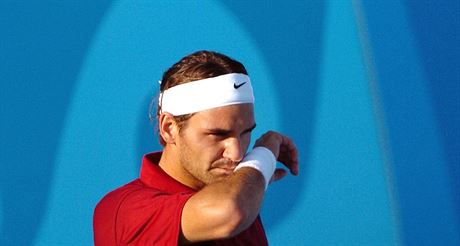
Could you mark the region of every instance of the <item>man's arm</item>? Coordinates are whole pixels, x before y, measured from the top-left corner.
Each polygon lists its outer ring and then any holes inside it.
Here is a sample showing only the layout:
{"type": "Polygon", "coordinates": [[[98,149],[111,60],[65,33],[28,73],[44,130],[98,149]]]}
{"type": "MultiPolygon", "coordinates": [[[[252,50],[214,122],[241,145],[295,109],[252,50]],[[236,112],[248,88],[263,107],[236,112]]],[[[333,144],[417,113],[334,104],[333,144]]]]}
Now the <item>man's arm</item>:
{"type": "MultiPolygon", "coordinates": [[[[264,194],[265,186],[265,179],[261,172],[251,167],[244,167],[237,170],[225,180],[208,185],[198,192],[188,200],[183,209],[181,220],[181,235],[180,243],[185,244],[193,242],[226,238],[235,236],[250,226],[254,221],[259,213],[264,194]]],[[[293,174],[297,175],[298,169],[297,151],[294,144],[286,137],[274,132],[268,132],[256,141],[255,147],[266,147],[272,152],[277,160],[283,163],[293,174]]],[[[287,173],[284,171],[276,170],[272,180],[277,180],[283,177],[287,173]]]]}
{"type": "Polygon", "coordinates": [[[184,207],[182,214],[181,229],[184,242],[191,242],[232,237],[249,227],[258,215],[264,193],[265,181],[261,173],[254,169],[250,168],[243,168],[236,172],[224,181],[212,184],[207,186],[190,198],[184,207]]]}

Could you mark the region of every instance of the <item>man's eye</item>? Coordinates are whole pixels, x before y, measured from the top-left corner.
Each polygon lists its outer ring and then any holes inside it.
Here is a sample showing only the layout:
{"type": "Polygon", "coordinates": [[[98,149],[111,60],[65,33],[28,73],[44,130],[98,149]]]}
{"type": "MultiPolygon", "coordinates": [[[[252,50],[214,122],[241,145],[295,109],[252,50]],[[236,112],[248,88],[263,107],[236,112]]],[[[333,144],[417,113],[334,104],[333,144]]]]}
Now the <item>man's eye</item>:
{"type": "Polygon", "coordinates": [[[228,135],[226,133],[222,133],[218,132],[219,133],[211,133],[212,136],[219,137],[225,137],[228,135]]]}

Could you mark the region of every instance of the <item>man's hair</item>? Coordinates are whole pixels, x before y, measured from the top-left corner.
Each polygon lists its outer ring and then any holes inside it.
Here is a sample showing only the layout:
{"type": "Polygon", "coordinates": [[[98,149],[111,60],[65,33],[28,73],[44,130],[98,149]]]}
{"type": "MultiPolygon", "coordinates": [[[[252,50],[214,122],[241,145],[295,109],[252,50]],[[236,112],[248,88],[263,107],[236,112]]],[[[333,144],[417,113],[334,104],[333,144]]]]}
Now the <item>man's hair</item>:
{"type": "MultiPolygon", "coordinates": [[[[248,74],[244,66],[239,62],[225,55],[211,51],[199,51],[184,57],[167,70],[163,75],[160,87],[160,93],[162,93],[166,90],[177,85],[227,74],[232,73],[240,73],[248,75],[248,74]]],[[[187,114],[173,117],[179,127],[179,130],[186,127],[187,120],[193,116],[193,114],[187,114]]],[[[159,102],[157,110],[157,116],[159,116],[161,111],[161,102],[159,102]]],[[[165,146],[165,142],[159,133],[159,140],[162,145],[165,146]]]]}

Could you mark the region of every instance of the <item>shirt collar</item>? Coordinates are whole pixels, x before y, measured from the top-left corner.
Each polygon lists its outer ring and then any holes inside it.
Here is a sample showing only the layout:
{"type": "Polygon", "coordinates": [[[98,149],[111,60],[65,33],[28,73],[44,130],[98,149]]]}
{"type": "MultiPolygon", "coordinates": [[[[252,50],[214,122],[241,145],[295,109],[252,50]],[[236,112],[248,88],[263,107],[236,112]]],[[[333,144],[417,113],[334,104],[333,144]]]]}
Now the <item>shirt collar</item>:
{"type": "Polygon", "coordinates": [[[190,192],[195,192],[194,190],[187,186],[179,182],[170,176],[165,172],[161,168],[158,164],[161,158],[162,152],[153,152],[155,153],[150,153],[143,156],[141,169],[140,176],[140,180],[145,184],[150,187],[160,190],[173,193],[190,192]]]}

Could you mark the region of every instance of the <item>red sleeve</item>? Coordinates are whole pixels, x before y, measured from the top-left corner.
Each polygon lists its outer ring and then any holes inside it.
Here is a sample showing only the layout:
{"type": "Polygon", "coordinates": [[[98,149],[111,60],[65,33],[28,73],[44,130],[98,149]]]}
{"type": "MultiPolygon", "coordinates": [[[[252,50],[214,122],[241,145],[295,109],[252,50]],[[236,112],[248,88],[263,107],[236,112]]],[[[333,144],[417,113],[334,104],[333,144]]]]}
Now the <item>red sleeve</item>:
{"type": "Polygon", "coordinates": [[[99,202],[95,209],[93,224],[94,236],[94,241],[96,246],[122,245],[177,245],[180,230],[182,209],[187,201],[193,194],[189,192],[170,194],[153,189],[145,188],[140,188],[134,185],[127,185],[108,194],[99,202]]]}
{"type": "Polygon", "coordinates": [[[118,210],[115,221],[116,226],[115,230],[116,236],[116,241],[120,244],[126,244],[130,243],[136,245],[177,245],[180,231],[182,210],[186,202],[193,194],[187,193],[170,194],[159,192],[154,192],[145,189],[131,192],[121,203],[118,210]]]}

